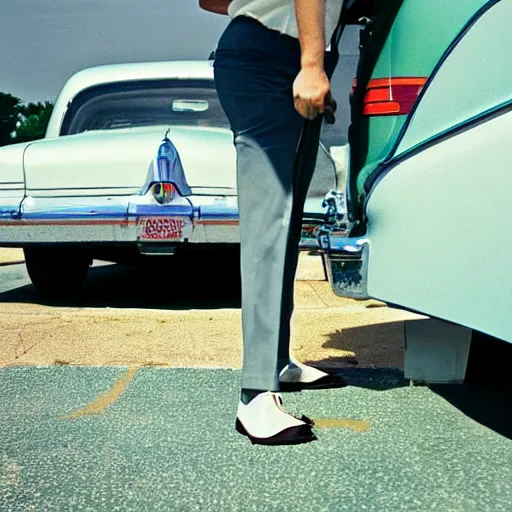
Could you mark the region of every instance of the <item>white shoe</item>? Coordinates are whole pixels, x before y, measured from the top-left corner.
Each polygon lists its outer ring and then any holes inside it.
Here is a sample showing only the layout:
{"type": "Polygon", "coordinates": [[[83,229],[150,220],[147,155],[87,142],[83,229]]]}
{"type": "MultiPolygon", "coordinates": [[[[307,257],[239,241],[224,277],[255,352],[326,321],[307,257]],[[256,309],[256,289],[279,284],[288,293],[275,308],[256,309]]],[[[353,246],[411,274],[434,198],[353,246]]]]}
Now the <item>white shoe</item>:
{"type": "Polygon", "coordinates": [[[280,388],[281,391],[300,391],[304,389],[325,389],[346,387],[347,383],[340,374],[329,374],[317,369],[313,367],[307,366],[295,361],[291,361],[281,372],[279,376],[280,388]]]}
{"type": "Polygon", "coordinates": [[[253,444],[279,445],[304,443],[315,440],[316,437],[311,430],[311,422],[308,423],[289,414],[283,409],[281,395],[270,392],[258,394],[247,405],[242,402],[239,403],[236,424],[236,430],[250,439],[253,444]]]}
{"type": "Polygon", "coordinates": [[[313,367],[307,366],[295,361],[293,361],[286,366],[281,372],[279,376],[279,381],[282,383],[311,383],[327,376],[328,374],[313,367]]]}

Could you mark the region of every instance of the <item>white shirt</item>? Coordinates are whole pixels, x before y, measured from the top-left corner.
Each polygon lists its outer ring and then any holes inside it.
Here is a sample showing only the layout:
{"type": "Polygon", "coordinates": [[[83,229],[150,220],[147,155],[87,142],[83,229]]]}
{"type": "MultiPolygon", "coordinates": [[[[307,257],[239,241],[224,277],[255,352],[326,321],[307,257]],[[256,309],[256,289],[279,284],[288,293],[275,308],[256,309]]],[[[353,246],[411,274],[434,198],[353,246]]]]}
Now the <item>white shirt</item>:
{"type": "MultiPolygon", "coordinates": [[[[248,16],[254,18],[267,27],[296,38],[298,38],[298,30],[295,12],[295,0],[232,0],[228,8],[228,13],[232,19],[241,15],[248,16]]],[[[328,45],[339,21],[344,0],[325,0],[325,36],[326,44],[328,45]]]]}

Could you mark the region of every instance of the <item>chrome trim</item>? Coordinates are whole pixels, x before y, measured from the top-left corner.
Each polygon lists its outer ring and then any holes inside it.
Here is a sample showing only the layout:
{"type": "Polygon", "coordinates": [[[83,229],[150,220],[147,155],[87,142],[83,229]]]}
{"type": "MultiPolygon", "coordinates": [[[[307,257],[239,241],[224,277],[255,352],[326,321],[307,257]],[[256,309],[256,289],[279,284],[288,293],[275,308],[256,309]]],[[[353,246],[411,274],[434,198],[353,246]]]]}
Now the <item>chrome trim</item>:
{"type": "Polygon", "coordinates": [[[350,226],[346,220],[346,215],[345,198],[344,193],[337,190],[330,190],[325,196],[322,202],[322,207],[325,209],[323,215],[323,220],[304,218],[302,223],[303,227],[301,239],[299,246],[300,250],[322,253],[325,249],[323,240],[328,236],[334,235],[346,237],[350,230],[350,226]]]}
{"type": "Polygon", "coordinates": [[[154,183],[163,182],[169,182],[174,184],[179,194],[183,196],[190,196],[192,192],[186,181],[185,175],[179,154],[176,148],[167,136],[167,132],[157,150],[157,155],[153,160],[150,165],[145,185],[142,188],[140,194],[144,195],[148,193],[154,183]]]}
{"type": "Polygon", "coordinates": [[[198,208],[199,212],[199,222],[210,221],[227,221],[239,222],[239,214],[237,205],[232,201],[225,201],[224,204],[203,204],[198,208]]]}
{"type": "Polygon", "coordinates": [[[343,193],[332,189],[325,197],[322,205],[326,210],[324,215],[325,223],[320,223],[314,228],[316,239],[311,238],[306,240],[302,236],[300,249],[319,253],[323,257],[329,283],[335,294],[339,296],[357,299],[365,299],[369,298],[367,287],[369,242],[365,237],[347,237],[354,224],[347,222],[347,212],[345,204],[345,197],[343,193]]]}
{"type": "Polygon", "coordinates": [[[53,198],[72,199],[82,197],[107,198],[113,196],[118,196],[123,197],[139,193],[141,187],[109,187],[87,188],[55,188],[42,189],[40,188],[26,188],[26,196],[37,198],[53,198]]]}
{"type": "MultiPolygon", "coordinates": [[[[165,252],[164,247],[184,243],[239,243],[239,217],[237,196],[215,196],[191,195],[184,197],[177,192],[170,203],[162,205],[156,202],[150,188],[143,196],[141,192],[124,196],[110,195],[102,197],[94,196],[56,197],[36,197],[28,196],[22,201],[16,198],[7,198],[0,200],[0,242],[22,245],[46,242],[86,243],[91,242],[106,243],[127,242],[144,244],[146,252],[165,252]],[[142,225],[151,218],[182,220],[184,224],[181,236],[174,239],[158,239],[150,240],[141,238],[142,225]],[[153,251],[147,249],[148,244],[159,245],[160,249],[153,251]]],[[[324,201],[325,212],[318,211],[313,215],[304,214],[302,235],[299,249],[320,252],[318,232],[325,229],[325,219],[338,219],[338,233],[346,234],[346,226],[339,220],[343,218],[337,209],[339,202],[330,192],[327,196],[335,201],[324,201]],[[336,211],[331,208],[333,203],[336,207],[336,211]]],[[[169,170],[170,142],[163,140],[159,157],[164,161],[159,168],[157,159],[155,168],[169,170]]],[[[179,183],[181,170],[177,171],[173,176],[179,183]]]]}
{"type": "Polygon", "coordinates": [[[368,271],[369,241],[365,238],[345,238],[328,235],[323,239],[325,254],[325,260],[329,282],[335,294],[339,296],[356,299],[363,300],[370,298],[368,292],[368,271]]]}
{"type": "Polygon", "coordinates": [[[335,224],[339,225],[346,217],[345,194],[337,190],[330,190],[326,195],[323,201],[322,206],[327,209],[325,213],[325,222],[331,224],[335,224]]]}

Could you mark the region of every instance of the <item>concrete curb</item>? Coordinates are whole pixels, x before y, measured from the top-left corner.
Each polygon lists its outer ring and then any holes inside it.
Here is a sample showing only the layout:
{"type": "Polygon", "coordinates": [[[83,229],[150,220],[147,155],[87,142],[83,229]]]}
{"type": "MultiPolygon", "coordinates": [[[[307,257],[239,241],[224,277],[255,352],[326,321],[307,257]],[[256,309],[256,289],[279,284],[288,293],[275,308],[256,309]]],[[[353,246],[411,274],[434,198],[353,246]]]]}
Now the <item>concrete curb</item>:
{"type": "Polygon", "coordinates": [[[12,261],[0,262],[0,267],[12,265],[16,265],[23,264],[26,262],[23,260],[16,260],[12,261]]]}

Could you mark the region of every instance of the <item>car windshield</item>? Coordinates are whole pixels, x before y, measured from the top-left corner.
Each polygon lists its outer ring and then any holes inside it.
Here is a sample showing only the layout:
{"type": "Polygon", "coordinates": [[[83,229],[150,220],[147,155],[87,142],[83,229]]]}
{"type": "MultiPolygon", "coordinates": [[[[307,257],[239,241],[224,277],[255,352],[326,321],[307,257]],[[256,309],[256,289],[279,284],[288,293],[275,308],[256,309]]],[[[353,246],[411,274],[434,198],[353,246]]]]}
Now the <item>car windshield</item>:
{"type": "Polygon", "coordinates": [[[229,122],[220,104],[213,81],[203,80],[158,80],[160,81],[126,82],[95,87],[84,91],[74,99],[64,119],[61,135],[69,135],[94,130],[111,130],[161,125],[230,128],[229,122]]]}

